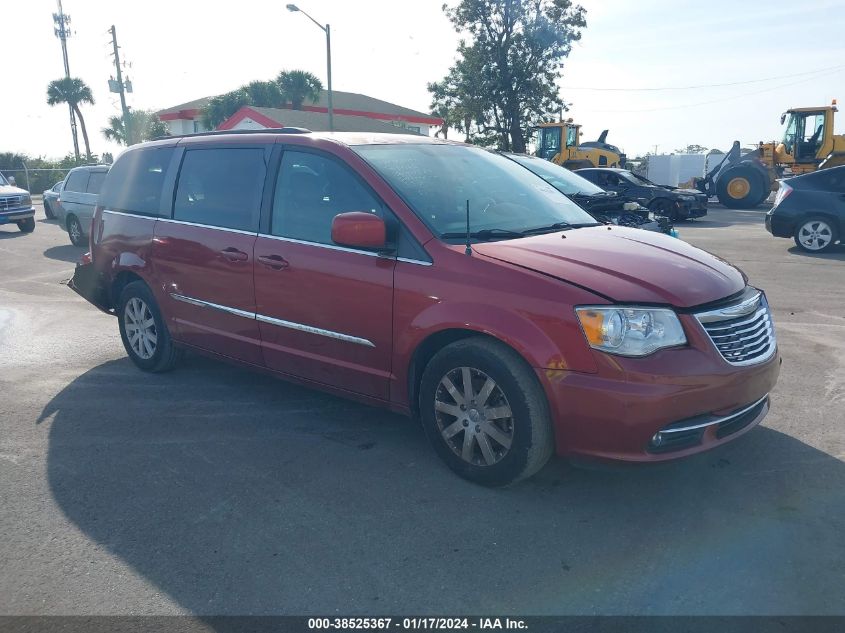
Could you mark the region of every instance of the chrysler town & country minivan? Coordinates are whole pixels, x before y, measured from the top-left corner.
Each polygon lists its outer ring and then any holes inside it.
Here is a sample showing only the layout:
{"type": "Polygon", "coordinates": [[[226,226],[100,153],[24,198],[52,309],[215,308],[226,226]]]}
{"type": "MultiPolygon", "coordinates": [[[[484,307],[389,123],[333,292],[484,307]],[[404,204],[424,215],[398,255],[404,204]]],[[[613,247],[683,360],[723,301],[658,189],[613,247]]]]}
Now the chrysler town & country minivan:
{"type": "Polygon", "coordinates": [[[436,452],[457,474],[486,485],[503,485],[534,474],[554,453],[571,458],[652,462],[685,456],[728,442],[755,427],[766,415],[781,363],[765,293],[749,284],[743,273],[721,259],[664,234],[599,223],[546,182],[505,157],[471,146],[413,135],[325,134],[286,128],[248,133],[210,133],[165,139],[133,147],[120,156],[106,178],[90,230],[90,251],[77,268],[71,286],[100,309],[115,315],[127,354],[141,370],[156,372],[172,368],[186,348],[419,418],[436,452]]]}

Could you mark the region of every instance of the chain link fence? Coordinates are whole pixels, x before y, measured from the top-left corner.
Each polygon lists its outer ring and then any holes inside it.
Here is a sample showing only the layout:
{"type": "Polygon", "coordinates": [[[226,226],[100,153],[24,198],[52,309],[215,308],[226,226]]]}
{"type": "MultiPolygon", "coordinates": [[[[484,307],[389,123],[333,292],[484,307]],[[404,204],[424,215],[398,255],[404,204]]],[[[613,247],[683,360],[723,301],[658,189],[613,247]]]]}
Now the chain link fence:
{"type": "Polygon", "coordinates": [[[64,179],[70,168],[29,168],[23,166],[19,169],[2,169],[0,172],[4,175],[8,181],[14,179],[16,186],[27,190],[33,195],[40,195],[43,191],[51,188],[55,183],[64,179]]]}

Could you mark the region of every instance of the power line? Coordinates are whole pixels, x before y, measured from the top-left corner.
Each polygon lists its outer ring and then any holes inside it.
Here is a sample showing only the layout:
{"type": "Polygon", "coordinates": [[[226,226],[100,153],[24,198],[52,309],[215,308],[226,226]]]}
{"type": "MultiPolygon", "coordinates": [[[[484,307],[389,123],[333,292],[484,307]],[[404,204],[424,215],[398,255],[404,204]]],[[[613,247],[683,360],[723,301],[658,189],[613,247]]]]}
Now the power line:
{"type": "Polygon", "coordinates": [[[651,91],[685,90],[734,86],[765,82],[779,79],[783,79],[816,74],[834,70],[845,69],[845,65],[838,65],[825,68],[797,73],[735,82],[686,86],[642,87],[627,88],[607,87],[584,87],[562,86],[564,90],[618,91],[618,92],[651,91]]]}
{"type": "MultiPolygon", "coordinates": [[[[688,104],[652,108],[638,109],[621,109],[607,110],[591,109],[592,112],[615,113],[630,113],[649,112],[690,108],[738,99],[768,92],[791,86],[809,82],[819,78],[818,75],[809,78],[763,89],[737,95],[688,104]]],[[[842,70],[837,70],[832,72],[826,73],[822,76],[836,74],[842,70]]],[[[844,65],[841,69],[845,69],[844,65]]]]}

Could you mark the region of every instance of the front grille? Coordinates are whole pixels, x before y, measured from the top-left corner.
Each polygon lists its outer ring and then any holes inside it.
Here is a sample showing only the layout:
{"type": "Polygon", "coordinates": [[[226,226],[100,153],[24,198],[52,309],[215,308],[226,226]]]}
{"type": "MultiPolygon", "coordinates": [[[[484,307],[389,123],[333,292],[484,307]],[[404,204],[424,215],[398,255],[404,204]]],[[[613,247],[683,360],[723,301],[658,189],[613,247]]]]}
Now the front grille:
{"type": "Polygon", "coordinates": [[[8,196],[0,197],[0,211],[6,211],[23,207],[26,208],[27,206],[25,202],[27,196],[21,195],[16,195],[14,196],[8,196]]]}
{"type": "Polygon", "coordinates": [[[697,318],[724,359],[734,365],[747,365],[763,362],[771,357],[776,347],[776,338],[769,308],[764,295],[757,290],[752,293],[746,293],[740,301],[717,310],[696,314],[697,318]]]}

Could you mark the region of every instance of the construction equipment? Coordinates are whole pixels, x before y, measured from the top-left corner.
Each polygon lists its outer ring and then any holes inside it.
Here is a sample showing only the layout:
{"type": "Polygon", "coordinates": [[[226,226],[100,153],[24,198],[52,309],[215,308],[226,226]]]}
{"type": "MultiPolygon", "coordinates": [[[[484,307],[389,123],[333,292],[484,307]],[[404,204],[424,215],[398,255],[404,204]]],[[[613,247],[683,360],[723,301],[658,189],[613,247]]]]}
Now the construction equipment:
{"type": "Polygon", "coordinates": [[[589,167],[617,167],[621,168],[625,166],[626,156],[619,148],[605,142],[609,130],[604,130],[596,141],[591,141],[580,143],[580,124],[575,124],[571,118],[563,121],[539,124],[536,128],[537,132],[536,148],[535,155],[572,170],[589,167]]]}
{"type": "Polygon", "coordinates": [[[845,164],[845,135],[834,135],[834,116],[837,110],[835,99],[830,106],[795,108],[787,110],[781,117],[781,124],[787,123],[782,140],[765,143],[761,141],[755,150],[742,155],[739,142],[735,141],[732,148],[719,163],[702,178],[696,178],[694,186],[710,196],[716,196],[723,205],[730,208],[752,208],[762,203],[777,186],[777,180],[785,176],[797,175],[829,167],[845,164]]]}

